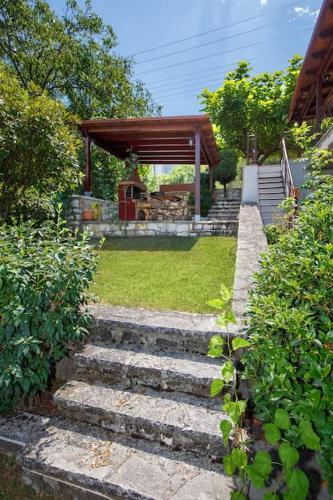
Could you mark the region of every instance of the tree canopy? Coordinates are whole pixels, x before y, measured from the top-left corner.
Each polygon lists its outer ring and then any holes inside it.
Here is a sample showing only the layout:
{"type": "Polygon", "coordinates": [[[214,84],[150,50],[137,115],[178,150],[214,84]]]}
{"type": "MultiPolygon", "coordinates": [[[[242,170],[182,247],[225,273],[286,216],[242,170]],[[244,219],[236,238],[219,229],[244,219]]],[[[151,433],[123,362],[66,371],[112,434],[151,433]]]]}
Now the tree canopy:
{"type": "Polygon", "coordinates": [[[6,218],[12,215],[30,214],[35,216],[43,214],[50,209],[50,199],[58,194],[74,188],[80,182],[82,174],[78,160],[78,152],[81,142],[74,126],[73,116],[68,112],[63,104],[51,98],[34,85],[30,85],[29,92],[21,86],[17,78],[0,62],[0,217],[6,218]]]}
{"type": "Polygon", "coordinates": [[[145,88],[142,82],[133,81],[132,60],[115,54],[117,39],[111,26],[104,24],[103,20],[93,12],[90,0],[86,0],[83,10],[76,0],[67,0],[65,14],[61,17],[57,16],[45,0],[0,0],[0,58],[14,69],[23,88],[29,89],[29,85],[32,81],[43,91],[47,90],[51,96],[64,100],[69,109],[83,119],[94,117],[117,117],[142,116],[158,112],[158,108],[154,105],[150,94],[145,88]]]}
{"type": "Polygon", "coordinates": [[[229,73],[221,87],[215,91],[203,90],[201,95],[205,110],[210,116],[216,127],[216,131],[222,138],[224,148],[237,151],[245,157],[247,152],[247,137],[251,134],[256,135],[257,141],[258,163],[262,164],[270,155],[279,151],[281,137],[288,127],[288,111],[291,99],[293,94],[301,64],[301,57],[296,55],[289,61],[289,65],[285,71],[278,71],[251,76],[251,69],[248,61],[241,61],[235,70],[229,73]]]}
{"type": "Polygon", "coordinates": [[[214,179],[220,182],[224,187],[224,192],[225,198],[227,195],[227,191],[226,187],[228,183],[232,182],[237,176],[237,155],[235,151],[221,150],[220,152],[221,160],[219,164],[213,169],[214,179]]]}

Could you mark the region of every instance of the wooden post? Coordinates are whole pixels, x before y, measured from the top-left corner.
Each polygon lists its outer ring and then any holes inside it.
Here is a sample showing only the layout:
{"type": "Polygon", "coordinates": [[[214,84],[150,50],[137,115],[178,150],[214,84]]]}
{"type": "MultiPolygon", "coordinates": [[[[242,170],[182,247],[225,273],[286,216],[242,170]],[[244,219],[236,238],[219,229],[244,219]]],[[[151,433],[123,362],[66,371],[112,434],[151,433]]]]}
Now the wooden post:
{"type": "Polygon", "coordinates": [[[214,187],[213,170],[212,166],[209,166],[209,191],[212,192],[214,187]]]}
{"type": "Polygon", "coordinates": [[[322,92],[321,94],[322,88],[322,82],[321,75],[319,75],[316,85],[316,131],[319,132],[321,127],[321,120],[322,96],[322,92]]]}
{"type": "Polygon", "coordinates": [[[200,221],[201,215],[201,211],[200,207],[201,203],[200,180],[200,171],[201,155],[200,132],[199,126],[197,127],[195,133],[195,221],[200,221]]]}
{"type": "Polygon", "coordinates": [[[84,192],[85,196],[91,196],[92,191],[91,178],[91,139],[87,133],[84,137],[84,141],[85,161],[84,184],[84,192]]]}

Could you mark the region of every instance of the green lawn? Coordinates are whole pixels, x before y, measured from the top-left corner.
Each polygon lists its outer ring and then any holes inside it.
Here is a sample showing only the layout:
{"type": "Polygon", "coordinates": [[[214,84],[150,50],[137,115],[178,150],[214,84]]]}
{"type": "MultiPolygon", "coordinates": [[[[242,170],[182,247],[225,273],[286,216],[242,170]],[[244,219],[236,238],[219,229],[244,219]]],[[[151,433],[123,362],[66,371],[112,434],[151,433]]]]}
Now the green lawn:
{"type": "Polygon", "coordinates": [[[95,284],[92,288],[92,292],[97,295],[99,301],[115,305],[195,312],[212,312],[205,302],[217,296],[222,282],[232,289],[234,272],[236,245],[236,239],[231,237],[205,237],[199,238],[167,237],[134,237],[132,238],[112,238],[106,241],[100,251],[100,260],[95,284]]]}

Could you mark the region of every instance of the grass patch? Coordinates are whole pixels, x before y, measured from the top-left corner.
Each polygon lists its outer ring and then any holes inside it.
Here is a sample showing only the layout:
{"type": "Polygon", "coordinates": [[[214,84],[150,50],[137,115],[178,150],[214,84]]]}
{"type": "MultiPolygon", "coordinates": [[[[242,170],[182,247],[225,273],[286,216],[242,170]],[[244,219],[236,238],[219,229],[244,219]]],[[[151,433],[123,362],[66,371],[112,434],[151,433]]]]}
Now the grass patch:
{"type": "Polygon", "coordinates": [[[24,485],[21,475],[21,469],[17,464],[14,458],[0,454],[0,500],[51,500],[51,497],[47,496],[44,494],[39,494],[29,487],[24,485]]]}
{"type": "Polygon", "coordinates": [[[96,281],[92,288],[92,292],[96,294],[99,300],[108,304],[159,309],[185,311],[201,313],[213,311],[206,305],[206,301],[217,296],[222,282],[231,289],[233,285],[236,247],[236,239],[231,237],[204,237],[200,238],[166,237],[134,237],[132,238],[113,238],[106,241],[100,251],[100,260],[97,272],[96,281]]]}

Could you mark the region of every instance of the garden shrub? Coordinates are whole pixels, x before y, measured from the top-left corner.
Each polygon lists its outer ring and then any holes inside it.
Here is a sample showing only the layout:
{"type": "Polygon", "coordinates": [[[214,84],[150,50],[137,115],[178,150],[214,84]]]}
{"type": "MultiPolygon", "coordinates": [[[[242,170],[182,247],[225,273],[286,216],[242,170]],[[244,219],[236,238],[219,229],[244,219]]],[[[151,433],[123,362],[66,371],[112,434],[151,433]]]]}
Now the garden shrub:
{"type": "Polygon", "coordinates": [[[291,424],[285,437],[292,446],[310,449],[319,453],[319,461],[324,479],[328,480],[330,494],[333,494],[333,336],[333,177],[326,176],[321,178],[319,187],[304,203],[293,228],[285,232],[263,257],[260,271],[256,276],[256,286],[250,296],[248,315],[248,333],[251,345],[244,358],[245,374],[249,381],[257,415],[265,421],[273,422],[276,410],[288,412],[291,424]]]}
{"type": "Polygon", "coordinates": [[[0,410],[7,409],[26,396],[34,395],[47,387],[54,364],[67,354],[69,347],[82,339],[89,323],[89,315],[82,308],[87,302],[86,290],[93,277],[96,266],[96,252],[89,244],[87,234],[75,235],[61,221],[47,223],[37,228],[30,222],[0,226],[0,389],[1,393],[0,410]]]}

